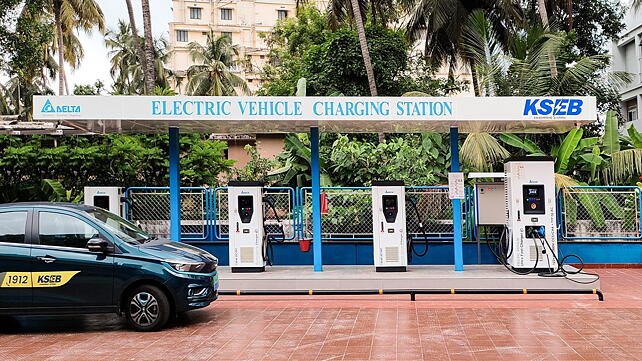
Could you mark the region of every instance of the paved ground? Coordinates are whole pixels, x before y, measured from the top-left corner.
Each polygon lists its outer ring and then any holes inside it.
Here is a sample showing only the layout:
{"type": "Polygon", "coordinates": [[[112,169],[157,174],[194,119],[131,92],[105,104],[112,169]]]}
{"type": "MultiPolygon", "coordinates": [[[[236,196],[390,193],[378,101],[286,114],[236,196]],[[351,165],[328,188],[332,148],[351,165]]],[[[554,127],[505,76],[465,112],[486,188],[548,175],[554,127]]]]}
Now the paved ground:
{"type": "Polygon", "coordinates": [[[598,303],[595,296],[583,295],[547,296],[530,295],[518,296],[474,296],[464,295],[418,296],[418,302],[408,302],[408,296],[290,297],[227,296],[205,309],[191,312],[165,331],[145,334],[128,331],[121,319],[114,316],[52,317],[4,319],[0,322],[0,360],[231,360],[614,360],[642,360],[642,269],[600,269],[606,302],[598,303]]]}

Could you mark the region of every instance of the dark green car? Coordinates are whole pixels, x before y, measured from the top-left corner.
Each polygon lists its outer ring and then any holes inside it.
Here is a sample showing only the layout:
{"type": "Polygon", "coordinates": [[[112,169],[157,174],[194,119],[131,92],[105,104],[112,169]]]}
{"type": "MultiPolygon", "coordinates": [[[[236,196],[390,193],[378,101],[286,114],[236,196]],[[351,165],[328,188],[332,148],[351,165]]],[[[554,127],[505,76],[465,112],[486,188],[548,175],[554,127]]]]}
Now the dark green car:
{"type": "Polygon", "coordinates": [[[207,306],[218,297],[217,259],[206,251],[181,243],[152,237],[131,223],[102,209],[85,205],[43,202],[31,203],[0,204],[0,315],[33,315],[107,313],[124,314],[129,324],[136,330],[151,331],[161,329],[174,314],[207,306]]]}

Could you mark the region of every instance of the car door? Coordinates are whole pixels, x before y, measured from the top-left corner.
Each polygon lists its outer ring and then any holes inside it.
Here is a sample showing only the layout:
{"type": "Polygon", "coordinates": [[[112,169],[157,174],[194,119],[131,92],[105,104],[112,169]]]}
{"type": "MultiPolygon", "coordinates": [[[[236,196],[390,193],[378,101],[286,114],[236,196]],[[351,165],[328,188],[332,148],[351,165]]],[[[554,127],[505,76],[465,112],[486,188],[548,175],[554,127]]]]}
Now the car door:
{"type": "Polygon", "coordinates": [[[35,221],[33,231],[36,240],[32,246],[33,274],[33,306],[38,307],[74,307],[81,311],[85,308],[112,306],[114,261],[113,254],[90,252],[85,246],[90,239],[100,238],[107,239],[107,235],[101,232],[97,227],[75,213],[61,210],[46,210],[40,209],[34,212],[35,221]]]}
{"type": "Polygon", "coordinates": [[[32,211],[28,208],[10,208],[6,209],[0,209],[0,308],[27,308],[31,306],[32,300],[30,251],[31,251],[28,234],[31,222],[32,211]]]}

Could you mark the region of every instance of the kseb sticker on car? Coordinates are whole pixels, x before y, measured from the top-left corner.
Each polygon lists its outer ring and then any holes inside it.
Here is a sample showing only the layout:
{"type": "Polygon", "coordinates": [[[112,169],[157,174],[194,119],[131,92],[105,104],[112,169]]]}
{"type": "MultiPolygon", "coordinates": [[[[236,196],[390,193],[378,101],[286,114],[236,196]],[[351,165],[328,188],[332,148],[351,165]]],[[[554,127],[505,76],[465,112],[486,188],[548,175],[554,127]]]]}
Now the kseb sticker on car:
{"type": "Polygon", "coordinates": [[[57,271],[55,272],[4,272],[0,273],[0,287],[7,288],[50,287],[59,287],[65,285],[77,274],[81,271],[57,271]]]}

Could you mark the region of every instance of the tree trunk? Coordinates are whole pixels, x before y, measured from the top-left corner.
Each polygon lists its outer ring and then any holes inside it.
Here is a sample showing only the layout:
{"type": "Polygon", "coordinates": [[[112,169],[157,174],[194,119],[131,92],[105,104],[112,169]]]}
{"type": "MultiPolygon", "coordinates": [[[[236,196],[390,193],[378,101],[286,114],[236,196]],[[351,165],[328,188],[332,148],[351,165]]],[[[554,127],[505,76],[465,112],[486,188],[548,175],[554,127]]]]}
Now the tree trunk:
{"type": "MultiPolygon", "coordinates": [[[[351,0],[352,10],[355,20],[362,54],[366,71],[371,96],[377,96],[378,94],[371,59],[369,53],[365,30],[358,1],[359,0],[351,0]]],[[[386,139],[384,133],[379,133],[379,141],[382,142],[386,139]]]]}
{"type": "MultiPolygon", "coordinates": [[[[538,0],[538,10],[544,29],[548,31],[549,24],[546,6],[545,0],[538,0]]],[[[555,54],[549,53],[548,56],[551,69],[551,77],[556,78],[558,74],[557,70],[555,54]]]]}
{"type": "Polygon", "coordinates": [[[482,95],[481,94],[477,77],[477,73],[474,66],[474,64],[472,61],[468,63],[471,71],[472,84],[473,84],[474,95],[478,97],[482,95]]]}
{"type": "Polygon", "coordinates": [[[142,0],[142,10],[144,30],[145,46],[145,56],[147,64],[147,68],[146,73],[147,73],[146,84],[146,88],[151,91],[154,89],[156,81],[155,76],[154,58],[155,58],[154,54],[153,37],[151,25],[151,16],[149,4],[149,0],[142,0]]]}
{"type": "Polygon", "coordinates": [[[145,53],[139,37],[135,20],[135,17],[132,5],[131,0],[125,0],[128,9],[128,13],[130,21],[130,25],[133,37],[133,41],[137,52],[138,58],[142,65],[144,78],[144,90],[145,94],[151,93],[154,89],[148,89],[147,84],[147,80],[148,76],[147,71],[147,66],[146,55],[145,53]]]}
{"type": "Polygon", "coordinates": [[[565,11],[568,17],[567,22],[567,31],[571,31],[573,28],[573,16],[574,12],[573,7],[573,0],[565,0],[565,11]]]}
{"type": "Polygon", "coordinates": [[[56,27],[57,46],[58,56],[58,74],[59,86],[58,95],[63,95],[64,93],[65,82],[64,57],[63,39],[61,19],[61,9],[59,3],[55,3],[54,8],[54,19],[56,27]]]}

